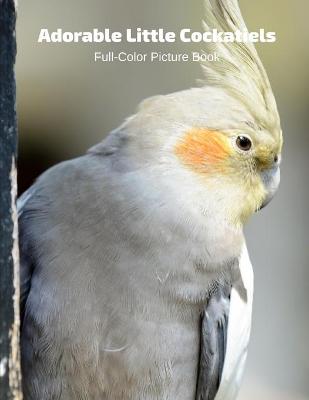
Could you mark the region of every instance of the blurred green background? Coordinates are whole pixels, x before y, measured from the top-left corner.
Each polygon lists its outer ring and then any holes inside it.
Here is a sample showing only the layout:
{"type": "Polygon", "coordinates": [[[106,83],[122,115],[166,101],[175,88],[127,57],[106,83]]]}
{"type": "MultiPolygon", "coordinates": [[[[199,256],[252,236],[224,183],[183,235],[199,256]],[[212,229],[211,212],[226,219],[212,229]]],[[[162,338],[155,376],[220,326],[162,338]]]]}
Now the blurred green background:
{"type": "MultiPolygon", "coordinates": [[[[181,52],[202,49],[203,45],[188,45],[181,43],[166,45],[129,45],[125,43],[111,45],[69,44],[37,44],[40,28],[84,31],[95,27],[119,30],[141,26],[148,29],[162,27],[175,32],[185,27],[201,31],[202,0],[91,0],[87,2],[80,0],[28,0],[20,1],[18,21],[18,61],[17,65],[18,109],[20,139],[19,152],[19,182],[20,192],[24,191],[41,172],[56,162],[82,154],[132,113],[143,98],[191,87],[201,75],[199,65],[191,63],[132,64],[126,63],[93,63],[94,51],[122,50],[143,51],[155,50],[181,52]]],[[[247,228],[248,245],[255,270],[255,298],[252,337],[248,362],[239,400],[309,400],[309,348],[308,344],[309,268],[308,174],[309,122],[309,27],[308,23],[309,5],[308,0],[240,0],[241,6],[250,31],[262,28],[277,32],[277,43],[258,45],[258,49],[268,72],[278,102],[285,138],[281,190],[270,206],[254,217],[247,228]]]]}

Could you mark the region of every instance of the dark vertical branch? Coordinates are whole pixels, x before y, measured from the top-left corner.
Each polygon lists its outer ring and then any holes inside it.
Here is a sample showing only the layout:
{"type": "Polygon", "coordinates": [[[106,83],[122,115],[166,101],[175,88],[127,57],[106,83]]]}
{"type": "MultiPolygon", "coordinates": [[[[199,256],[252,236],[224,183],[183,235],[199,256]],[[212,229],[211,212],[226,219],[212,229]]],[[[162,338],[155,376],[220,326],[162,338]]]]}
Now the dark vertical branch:
{"type": "Polygon", "coordinates": [[[16,209],[15,203],[16,199],[16,170],[15,165],[17,141],[16,114],[16,97],[14,68],[16,52],[15,27],[16,16],[15,9],[15,4],[13,0],[0,0],[0,400],[21,400],[20,383],[19,338],[19,274],[16,209]]]}

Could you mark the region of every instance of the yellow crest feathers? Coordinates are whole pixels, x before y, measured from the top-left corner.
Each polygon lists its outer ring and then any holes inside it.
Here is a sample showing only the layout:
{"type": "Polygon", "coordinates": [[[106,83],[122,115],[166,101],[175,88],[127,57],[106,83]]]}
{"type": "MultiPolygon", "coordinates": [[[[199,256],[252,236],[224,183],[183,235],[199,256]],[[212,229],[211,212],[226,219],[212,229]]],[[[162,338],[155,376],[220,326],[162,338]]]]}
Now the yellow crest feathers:
{"type": "MultiPolygon", "coordinates": [[[[264,67],[252,42],[244,42],[235,41],[231,42],[216,42],[206,43],[206,53],[217,53],[220,61],[206,61],[201,64],[204,71],[204,77],[203,81],[204,85],[221,87],[242,102],[250,111],[255,118],[259,126],[278,131],[280,128],[280,121],[274,96],[264,67]]],[[[205,8],[205,15],[203,23],[205,31],[211,31],[215,29],[221,32],[248,32],[247,28],[241,13],[237,0],[204,0],[205,8]]]]}

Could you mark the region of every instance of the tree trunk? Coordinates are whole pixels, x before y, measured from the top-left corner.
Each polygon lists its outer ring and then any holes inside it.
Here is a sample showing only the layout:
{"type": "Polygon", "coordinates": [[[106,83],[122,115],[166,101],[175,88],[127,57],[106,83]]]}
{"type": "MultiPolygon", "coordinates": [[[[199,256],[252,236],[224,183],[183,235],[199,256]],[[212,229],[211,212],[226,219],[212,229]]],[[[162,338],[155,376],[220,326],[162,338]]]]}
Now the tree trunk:
{"type": "Polygon", "coordinates": [[[19,345],[19,263],[17,233],[16,192],[16,156],[17,138],[16,115],[16,93],[14,68],[16,52],[15,27],[16,16],[15,9],[15,4],[13,0],[0,0],[0,400],[22,400],[21,389],[20,358],[19,345]]]}

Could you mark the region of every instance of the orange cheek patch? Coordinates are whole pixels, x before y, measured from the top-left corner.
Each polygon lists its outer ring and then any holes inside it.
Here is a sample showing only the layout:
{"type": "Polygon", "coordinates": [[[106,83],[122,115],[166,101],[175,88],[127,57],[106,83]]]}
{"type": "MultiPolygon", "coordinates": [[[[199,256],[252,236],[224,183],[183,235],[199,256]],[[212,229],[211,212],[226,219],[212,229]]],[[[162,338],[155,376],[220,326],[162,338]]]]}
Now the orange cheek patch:
{"type": "Polygon", "coordinates": [[[189,131],[176,145],[175,150],[175,154],[180,158],[182,162],[199,172],[206,172],[212,168],[223,170],[224,168],[224,161],[228,158],[232,151],[231,147],[226,137],[223,133],[200,128],[196,128],[189,131]]]}

